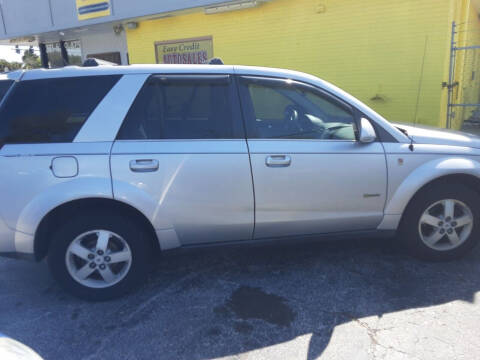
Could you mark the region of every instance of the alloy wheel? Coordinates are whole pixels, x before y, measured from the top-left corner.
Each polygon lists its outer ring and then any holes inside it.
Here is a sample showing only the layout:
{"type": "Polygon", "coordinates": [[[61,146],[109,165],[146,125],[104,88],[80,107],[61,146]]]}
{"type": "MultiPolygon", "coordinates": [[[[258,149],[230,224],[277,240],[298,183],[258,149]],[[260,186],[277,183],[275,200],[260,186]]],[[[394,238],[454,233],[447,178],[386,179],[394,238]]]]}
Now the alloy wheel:
{"type": "Polygon", "coordinates": [[[119,282],[126,276],[132,263],[132,252],[127,242],[119,235],[107,230],[93,230],[81,234],[72,241],[67,250],[65,258],[67,270],[73,279],[82,285],[92,288],[103,288],[110,287],[119,282]]]}
{"type": "Polygon", "coordinates": [[[423,213],[419,221],[418,228],[421,239],[426,246],[438,251],[444,251],[451,250],[458,247],[467,240],[472,231],[474,220],[472,212],[466,204],[458,200],[452,199],[445,199],[436,202],[429,206],[423,213]]]}

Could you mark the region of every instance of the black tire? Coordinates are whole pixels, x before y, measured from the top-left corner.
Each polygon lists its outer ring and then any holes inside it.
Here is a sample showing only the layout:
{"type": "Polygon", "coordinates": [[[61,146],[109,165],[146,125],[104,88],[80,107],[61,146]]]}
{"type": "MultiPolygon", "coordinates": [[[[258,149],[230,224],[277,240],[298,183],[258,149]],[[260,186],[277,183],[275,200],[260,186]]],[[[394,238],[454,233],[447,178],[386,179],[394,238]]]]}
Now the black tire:
{"type": "Polygon", "coordinates": [[[455,183],[441,182],[430,186],[423,190],[414,197],[407,207],[401,222],[399,234],[402,241],[411,255],[422,260],[433,261],[447,261],[457,259],[461,257],[474,248],[478,243],[480,239],[480,195],[465,185],[455,183]],[[438,201],[446,199],[451,199],[460,201],[468,206],[473,216],[473,226],[470,234],[462,244],[455,248],[448,250],[436,250],[426,245],[422,240],[419,230],[419,222],[422,215],[431,205],[438,201]]]}
{"type": "Polygon", "coordinates": [[[125,216],[117,215],[108,215],[96,213],[86,215],[80,215],[71,219],[53,232],[47,260],[53,276],[65,290],[75,296],[88,301],[103,301],[119,297],[129,292],[144,282],[151,262],[152,248],[148,233],[135,222],[125,216]],[[124,278],[112,286],[104,288],[95,288],[82,285],[71,276],[66,266],[66,252],[72,241],[80,235],[91,230],[107,230],[119,235],[127,242],[131,252],[132,258],[130,267],[124,278]]]}

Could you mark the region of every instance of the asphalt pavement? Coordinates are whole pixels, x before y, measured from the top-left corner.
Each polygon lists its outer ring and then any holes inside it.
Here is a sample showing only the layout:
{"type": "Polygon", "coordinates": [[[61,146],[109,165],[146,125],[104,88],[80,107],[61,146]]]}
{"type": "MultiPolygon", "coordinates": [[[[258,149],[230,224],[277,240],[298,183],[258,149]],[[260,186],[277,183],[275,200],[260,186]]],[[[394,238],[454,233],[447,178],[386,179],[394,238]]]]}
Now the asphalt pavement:
{"type": "Polygon", "coordinates": [[[391,239],[358,239],[345,241],[237,248],[204,249],[163,256],[144,285],[135,292],[121,299],[102,303],[89,303],[72,297],[61,290],[51,277],[44,262],[39,264],[0,258],[0,331],[32,348],[47,360],[66,359],[313,359],[480,359],[480,247],[460,261],[445,263],[426,263],[412,259],[403,253],[391,239]]]}

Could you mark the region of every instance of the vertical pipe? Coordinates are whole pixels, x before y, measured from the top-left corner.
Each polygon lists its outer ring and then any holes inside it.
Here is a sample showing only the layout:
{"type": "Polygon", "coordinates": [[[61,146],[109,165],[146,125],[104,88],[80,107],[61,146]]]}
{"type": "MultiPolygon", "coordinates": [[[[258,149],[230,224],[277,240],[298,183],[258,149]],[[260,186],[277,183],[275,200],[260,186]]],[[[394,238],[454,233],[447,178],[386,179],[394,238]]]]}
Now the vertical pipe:
{"type": "Polygon", "coordinates": [[[7,34],[7,30],[5,22],[4,14],[1,2],[0,4],[0,13],[3,29],[5,34],[7,34]]]}
{"type": "Polygon", "coordinates": [[[54,25],[54,20],[52,8],[51,0],[48,0],[49,11],[50,17],[51,26],[53,27],[55,24],[54,25]]]}
{"type": "Polygon", "coordinates": [[[110,4],[110,8],[111,16],[114,16],[115,15],[114,10],[114,0],[110,0],[109,2],[110,4]]]}
{"type": "Polygon", "coordinates": [[[60,41],[60,46],[61,54],[64,65],[65,66],[69,65],[68,53],[67,52],[65,45],[65,41],[61,40],[63,41],[60,41]]]}
{"type": "Polygon", "coordinates": [[[46,50],[46,46],[44,43],[40,43],[39,46],[41,63],[43,68],[49,68],[48,61],[48,55],[46,50]]]}
{"type": "Polygon", "coordinates": [[[456,24],[454,20],[452,23],[451,39],[450,58],[449,74],[449,78],[447,88],[448,88],[447,105],[447,112],[446,127],[451,129],[451,125],[453,114],[453,109],[452,105],[453,97],[453,84],[454,80],[455,60],[455,50],[456,52],[455,42],[456,24]]]}
{"type": "Polygon", "coordinates": [[[417,117],[419,104],[423,79],[425,60],[427,51],[428,39],[428,34],[425,38],[425,42],[424,49],[421,66],[418,89],[415,110],[414,118],[413,121],[415,125],[417,122],[417,117]]]}

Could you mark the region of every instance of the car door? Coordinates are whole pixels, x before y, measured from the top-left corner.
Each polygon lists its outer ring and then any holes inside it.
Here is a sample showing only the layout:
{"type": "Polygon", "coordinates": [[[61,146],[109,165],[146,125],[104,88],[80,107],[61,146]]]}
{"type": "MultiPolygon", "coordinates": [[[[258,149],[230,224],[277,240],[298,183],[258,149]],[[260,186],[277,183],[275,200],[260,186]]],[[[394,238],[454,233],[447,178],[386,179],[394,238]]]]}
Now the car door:
{"type": "Polygon", "coordinates": [[[364,144],[357,142],[357,113],[347,104],[333,96],[310,85],[285,79],[244,76],[239,78],[239,85],[246,124],[254,184],[256,210],[255,238],[374,229],[382,221],[387,187],[386,161],[382,144],[378,142],[364,144]]]}
{"type": "Polygon", "coordinates": [[[254,204],[250,164],[237,94],[230,75],[152,75],[145,83],[125,119],[112,149],[111,164],[114,197],[131,204],[143,212],[151,221],[158,235],[162,248],[171,248],[186,245],[248,239],[252,239],[254,220],[254,204]]]}

